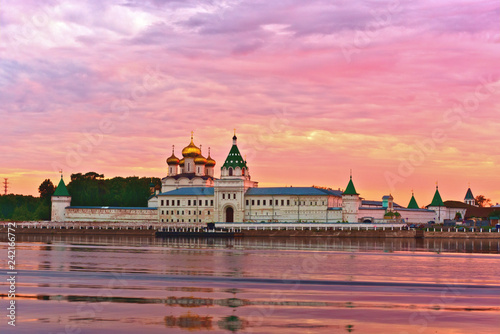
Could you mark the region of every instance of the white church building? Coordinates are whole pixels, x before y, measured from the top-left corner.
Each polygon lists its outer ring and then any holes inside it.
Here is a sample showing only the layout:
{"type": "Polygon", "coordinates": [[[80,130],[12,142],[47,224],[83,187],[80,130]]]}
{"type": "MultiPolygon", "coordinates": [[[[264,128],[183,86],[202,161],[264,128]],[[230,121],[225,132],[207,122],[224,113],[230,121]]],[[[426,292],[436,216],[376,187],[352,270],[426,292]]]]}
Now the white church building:
{"type": "Polygon", "coordinates": [[[387,220],[386,212],[398,212],[399,216],[393,216],[389,218],[392,222],[395,218],[402,221],[421,223],[436,219],[434,211],[417,207],[405,208],[393,203],[392,196],[385,196],[382,201],[365,201],[356,191],[351,177],[345,190],[314,187],[259,187],[257,182],[251,179],[250,170],[237,145],[237,138],[235,134],[232,139],[232,144],[226,159],[221,168],[220,178],[214,178],[214,168],[216,163],[210,156],[210,151],[207,158],[203,157],[201,150],[194,144],[192,136],[190,144],[182,150],[182,159],[177,158],[174,153],[167,159],[168,175],[162,179],[162,189],[149,199],[149,206],[158,209],[158,222],[168,224],[186,223],[191,224],[205,224],[211,222],[338,222],[382,221],[387,220]]]}
{"type": "Polygon", "coordinates": [[[171,226],[185,225],[199,226],[214,222],[307,222],[326,223],[347,222],[351,223],[366,222],[391,222],[424,223],[430,221],[441,222],[452,213],[443,214],[446,210],[439,198],[435,198],[428,208],[419,208],[413,194],[409,205],[405,207],[396,204],[391,195],[383,196],[381,201],[366,200],[356,191],[352,175],[345,190],[316,187],[259,187],[257,182],[252,180],[247,162],[242,156],[238,148],[236,134],[232,139],[232,145],[220,171],[220,178],[215,177],[215,162],[210,155],[210,148],[206,159],[202,154],[201,147],[196,146],[191,133],[191,141],[182,151],[182,158],[175,157],[174,147],[171,156],[167,158],[168,172],[161,182],[161,189],[152,188],[147,208],[101,207],[74,207],[70,205],[71,199],[62,178],[52,198],[52,221],[96,221],[153,222],[171,226]]]}

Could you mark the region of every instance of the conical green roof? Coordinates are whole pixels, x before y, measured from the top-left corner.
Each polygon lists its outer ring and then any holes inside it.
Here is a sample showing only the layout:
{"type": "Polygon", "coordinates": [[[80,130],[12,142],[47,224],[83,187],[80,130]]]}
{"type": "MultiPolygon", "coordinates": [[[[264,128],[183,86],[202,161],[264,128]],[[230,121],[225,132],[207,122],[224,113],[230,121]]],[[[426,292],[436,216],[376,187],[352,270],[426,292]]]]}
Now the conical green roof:
{"type": "Polygon", "coordinates": [[[434,195],[433,199],[430,205],[428,206],[444,206],[444,204],[441,197],[437,185],[436,187],[436,191],[434,195]]]}
{"type": "Polygon", "coordinates": [[[419,209],[419,207],[415,199],[413,193],[410,201],[407,207],[407,208],[412,209],[419,209]]]}
{"type": "Polygon", "coordinates": [[[61,179],[53,195],[54,196],[70,196],[70,195],[64,182],[62,177],[61,175],[61,179]]]}
{"type": "Polygon", "coordinates": [[[352,176],[351,175],[350,180],[344,192],[343,191],[343,195],[358,195],[358,193],[357,193],[352,180],[352,176]]]}
{"type": "Polygon", "coordinates": [[[465,200],[473,200],[475,199],[470,188],[468,188],[465,198],[465,200]]]}
{"type": "Polygon", "coordinates": [[[242,157],[240,152],[236,144],[233,144],[229,153],[222,167],[222,168],[226,167],[227,168],[231,167],[233,168],[238,167],[243,168],[247,168],[246,162],[242,157]]]}

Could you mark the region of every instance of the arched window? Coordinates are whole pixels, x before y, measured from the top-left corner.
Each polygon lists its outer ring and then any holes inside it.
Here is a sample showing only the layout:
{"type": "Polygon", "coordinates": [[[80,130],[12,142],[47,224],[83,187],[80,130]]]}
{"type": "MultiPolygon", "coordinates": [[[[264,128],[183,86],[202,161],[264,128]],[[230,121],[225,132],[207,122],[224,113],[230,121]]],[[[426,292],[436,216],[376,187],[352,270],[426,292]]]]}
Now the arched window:
{"type": "Polygon", "coordinates": [[[233,176],[233,170],[231,166],[228,171],[229,176],[233,176]]]}
{"type": "Polygon", "coordinates": [[[242,168],[242,176],[246,175],[245,174],[245,168],[242,168]]]}

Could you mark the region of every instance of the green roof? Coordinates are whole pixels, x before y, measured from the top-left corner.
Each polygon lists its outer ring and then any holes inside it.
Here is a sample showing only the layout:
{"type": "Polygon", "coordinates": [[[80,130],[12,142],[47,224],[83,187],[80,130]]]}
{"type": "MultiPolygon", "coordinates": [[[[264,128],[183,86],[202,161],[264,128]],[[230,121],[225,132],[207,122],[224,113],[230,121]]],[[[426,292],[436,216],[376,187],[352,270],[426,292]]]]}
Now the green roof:
{"type": "Polygon", "coordinates": [[[436,191],[434,195],[433,199],[430,205],[428,206],[444,206],[444,204],[440,195],[438,188],[436,186],[436,191]]]}
{"type": "Polygon", "coordinates": [[[62,176],[61,179],[53,195],[54,196],[70,196],[70,195],[64,182],[62,176]]]}
{"type": "Polygon", "coordinates": [[[409,209],[419,209],[419,207],[415,199],[413,193],[410,201],[407,207],[409,209]]]}
{"type": "Polygon", "coordinates": [[[468,188],[465,198],[465,200],[475,200],[475,199],[470,188],[468,188]]]}
{"type": "Polygon", "coordinates": [[[222,167],[221,168],[227,167],[226,168],[232,167],[233,168],[238,167],[243,168],[247,168],[246,162],[242,157],[240,152],[236,144],[233,144],[229,153],[222,167]]]}
{"type": "Polygon", "coordinates": [[[351,175],[350,180],[344,192],[343,191],[343,195],[358,195],[358,193],[357,193],[353,183],[352,181],[352,177],[351,175]]]}

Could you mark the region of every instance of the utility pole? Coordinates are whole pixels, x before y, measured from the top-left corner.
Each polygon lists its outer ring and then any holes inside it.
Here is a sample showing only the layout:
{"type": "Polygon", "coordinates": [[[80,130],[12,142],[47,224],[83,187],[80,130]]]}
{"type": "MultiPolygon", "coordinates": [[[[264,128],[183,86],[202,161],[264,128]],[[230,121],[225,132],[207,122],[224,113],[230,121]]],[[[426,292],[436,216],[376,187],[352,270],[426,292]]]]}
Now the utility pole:
{"type": "Polygon", "coordinates": [[[8,191],[8,178],[4,178],[4,195],[7,195],[8,191]]]}

